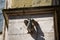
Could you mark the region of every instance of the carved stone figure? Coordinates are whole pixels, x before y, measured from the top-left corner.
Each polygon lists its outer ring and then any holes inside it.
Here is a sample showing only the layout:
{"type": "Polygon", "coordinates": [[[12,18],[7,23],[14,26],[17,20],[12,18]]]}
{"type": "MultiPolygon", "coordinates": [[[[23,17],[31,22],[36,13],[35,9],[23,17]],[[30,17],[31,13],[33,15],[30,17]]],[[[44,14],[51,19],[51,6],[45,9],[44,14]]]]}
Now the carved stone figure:
{"type": "Polygon", "coordinates": [[[31,19],[27,19],[29,20],[24,20],[24,22],[27,27],[28,33],[33,33],[31,32],[35,31],[34,26],[31,19]]]}

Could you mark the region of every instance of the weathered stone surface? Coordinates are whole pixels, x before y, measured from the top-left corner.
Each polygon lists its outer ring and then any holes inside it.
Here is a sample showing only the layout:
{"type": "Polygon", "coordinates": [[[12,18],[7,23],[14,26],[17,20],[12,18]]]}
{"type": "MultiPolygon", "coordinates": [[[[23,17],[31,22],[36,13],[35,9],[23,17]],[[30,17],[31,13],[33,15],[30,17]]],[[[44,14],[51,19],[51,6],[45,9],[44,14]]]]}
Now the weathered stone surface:
{"type": "Polygon", "coordinates": [[[8,0],[8,7],[11,8],[17,8],[26,7],[30,7],[43,6],[48,6],[52,5],[52,0],[8,0]]]}
{"type": "Polygon", "coordinates": [[[3,37],[1,33],[0,36],[0,40],[3,40],[3,37]]]}
{"type": "Polygon", "coordinates": [[[10,19],[9,21],[9,25],[7,34],[8,36],[8,40],[54,40],[54,26],[53,19],[53,15],[45,14],[47,15],[34,15],[26,16],[22,16],[22,18],[19,17],[19,19],[10,19]],[[30,17],[36,21],[37,23],[38,21],[39,26],[37,26],[38,28],[38,32],[36,33],[38,33],[37,35],[34,31],[33,34],[29,34],[26,32],[28,32],[27,28],[24,23],[24,20],[27,20],[28,17],[30,17]]]}

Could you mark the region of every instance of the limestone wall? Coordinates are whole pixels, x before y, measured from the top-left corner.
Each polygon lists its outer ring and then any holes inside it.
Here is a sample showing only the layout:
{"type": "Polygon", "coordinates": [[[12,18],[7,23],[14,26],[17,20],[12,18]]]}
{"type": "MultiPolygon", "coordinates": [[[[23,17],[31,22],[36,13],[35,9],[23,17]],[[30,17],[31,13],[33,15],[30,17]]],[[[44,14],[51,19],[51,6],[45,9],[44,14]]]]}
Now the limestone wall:
{"type": "Polygon", "coordinates": [[[7,40],[55,40],[54,36],[55,36],[54,32],[54,28],[53,15],[47,14],[45,15],[41,15],[27,16],[22,16],[10,17],[13,18],[19,18],[17,19],[10,19],[9,22],[9,26],[7,31],[6,32],[6,36],[7,40]],[[38,33],[37,31],[38,35],[34,32],[32,33],[34,34],[29,34],[26,26],[24,23],[24,20],[27,20],[28,17],[30,17],[36,21],[36,23],[37,21],[39,25],[37,26],[38,28],[38,33]]]}
{"type": "Polygon", "coordinates": [[[0,36],[0,40],[3,40],[3,37],[1,33],[0,36]]]}
{"type": "Polygon", "coordinates": [[[43,6],[47,6],[52,5],[52,0],[8,0],[8,8],[17,8],[26,7],[30,7],[43,6]]]}

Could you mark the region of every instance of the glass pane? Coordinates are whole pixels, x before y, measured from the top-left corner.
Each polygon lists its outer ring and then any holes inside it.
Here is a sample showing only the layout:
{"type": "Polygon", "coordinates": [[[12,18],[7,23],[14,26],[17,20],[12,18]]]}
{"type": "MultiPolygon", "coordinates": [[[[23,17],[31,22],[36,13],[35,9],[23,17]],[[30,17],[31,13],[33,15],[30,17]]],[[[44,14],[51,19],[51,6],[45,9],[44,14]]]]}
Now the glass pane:
{"type": "Polygon", "coordinates": [[[4,0],[0,0],[0,34],[2,33],[3,23],[3,19],[2,10],[4,7],[4,3],[5,5],[4,0]]]}

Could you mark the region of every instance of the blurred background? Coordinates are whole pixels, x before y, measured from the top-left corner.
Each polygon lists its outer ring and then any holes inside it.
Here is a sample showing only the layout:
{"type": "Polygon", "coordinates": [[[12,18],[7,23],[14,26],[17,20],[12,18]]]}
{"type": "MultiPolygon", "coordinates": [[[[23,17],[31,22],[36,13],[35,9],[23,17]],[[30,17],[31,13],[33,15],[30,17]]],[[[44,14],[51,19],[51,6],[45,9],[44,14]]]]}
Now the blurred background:
{"type": "Polygon", "coordinates": [[[0,0],[0,32],[2,32],[3,21],[4,17],[3,19],[2,9],[4,8],[5,0],[0,0]]]}
{"type": "Polygon", "coordinates": [[[4,18],[2,13],[2,9],[6,8],[4,7],[9,8],[18,8],[25,7],[29,7],[33,6],[31,7],[40,6],[46,6],[44,5],[48,6],[55,5],[59,5],[60,3],[59,2],[60,0],[54,0],[50,1],[46,0],[49,2],[46,2],[43,4],[44,1],[42,0],[42,2],[39,0],[33,0],[33,2],[30,0],[31,1],[27,0],[23,1],[25,0],[20,1],[22,0],[11,0],[13,1],[9,0],[8,1],[6,0],[0,0],[0,40],[3,40],[1,39],[2,37],[1,33],[2,35],[3,26],[3,22],[4,18]],[[11,3],[12,1],[12,5],[11,3]],[[23,2],[24,2],[24,3],[23,4],[23,2]],[[31,4],[31,2],[32,2],[32,3],[31,4]]]}
{"type": "Polygon", "coordinates": [[[6,6],[7,8],[35,7],[35,6],[51,6],[51,5],[59,5],[59,2],[60,0],[46,0],[44,1],[44,0],[41,1],[41,0],[34,0],[32,1],[32,0],[27,0],[25,1],[25,0],[23,0],[21,1],[21,0],[18,0],[18,1],[17,0],[0,0],[0,32],[2,32],[3,20],[4,18],[3,18],[2,9],[4,9],[6,6]],[[29,1],[27,2],[27,1],[29,1]],[[45,2],[46,1],[46,2],[45,2]],[[31,2],[32,2],[32,3],[31,2]],[[44,3],[44,4],[43,4],[44,3]],[[21,5],[22,4],[22,5],[21,5]]]}

